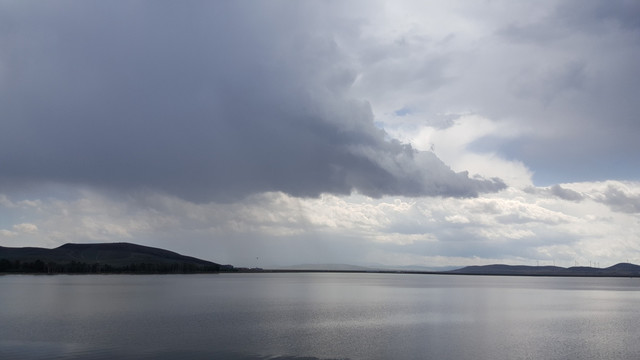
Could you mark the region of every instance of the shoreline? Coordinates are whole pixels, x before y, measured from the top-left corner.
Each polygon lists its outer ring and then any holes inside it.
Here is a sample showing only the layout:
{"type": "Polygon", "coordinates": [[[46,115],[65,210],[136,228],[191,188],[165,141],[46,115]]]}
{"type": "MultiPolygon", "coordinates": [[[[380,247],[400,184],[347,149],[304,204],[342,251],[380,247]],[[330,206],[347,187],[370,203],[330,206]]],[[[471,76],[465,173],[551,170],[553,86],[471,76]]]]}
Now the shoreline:
{"type": "Polygon", "coordinates": [[[613,274],[603,273],[587,274],[571,273],[567,274],[555,273],[502,273],[480,272],[464,272],[448,271],[444,272],[432,271],[374,270],[301,270],[279,269],[257,269],[235,268],[231,271],[206,272],[166,273],[151,273],[129,272],[95,273],[90,272],[82,273],[44,273],[22,272],[1,272],[0,276],[11,275],[32,275],[36,276],[77,275],[191,275],[214,274],[235,274],[233,273],[243,274],[296,273],[302,274],[306,273],[369,274],[393,274],[414,275],[477,276],[519,277],[555,277],[578,278],[640,278],[640,274],[613,274]]]}

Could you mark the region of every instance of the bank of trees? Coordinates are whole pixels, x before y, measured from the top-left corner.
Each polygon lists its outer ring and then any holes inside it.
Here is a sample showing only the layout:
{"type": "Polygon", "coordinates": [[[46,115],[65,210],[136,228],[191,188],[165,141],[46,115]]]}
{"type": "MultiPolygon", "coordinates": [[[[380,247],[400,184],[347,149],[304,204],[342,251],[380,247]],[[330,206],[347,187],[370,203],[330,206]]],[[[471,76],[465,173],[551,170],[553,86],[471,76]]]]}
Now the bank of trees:
{"type": "Polygon", "coordinates": [[[82,273],[86,274],[115,273],[150,274],[191,273],[209,273],[229,270],[216,264],[212,265],[199,265],[191,263],[180,263],[176,262],[158,263],[133,263],[119,266],[97,263],[88,263],[76,261],[72,261],[68,263],[58,263],[51,261],[43,261],[39,259],[34,261],[27,261],[0,259],[0,273],[22,273],[45,274],[78,274],[82,273]]]}

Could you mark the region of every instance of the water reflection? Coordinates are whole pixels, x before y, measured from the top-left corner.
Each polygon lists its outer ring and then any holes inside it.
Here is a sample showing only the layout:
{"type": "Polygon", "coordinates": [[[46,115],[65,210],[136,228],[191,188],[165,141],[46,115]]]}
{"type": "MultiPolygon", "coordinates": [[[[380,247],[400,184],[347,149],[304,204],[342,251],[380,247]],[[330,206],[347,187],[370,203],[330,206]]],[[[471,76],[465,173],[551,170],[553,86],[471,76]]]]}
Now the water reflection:
{"type": "Polygon", "coordinates": [[[75,344],[67,344],[40,342],[29,342],[25,343],[0,341],[0,358],[5,359],[88,359],[92,360],[107,359],[216,359],[243,360],[349,360],[345,359],[322,359],[314,357],[303,357],[280,355],[260,355],[244,354],[237,352],[220,351],[212,350],[170,349],[140,350],[109,348],[97,348],[75,344]]]}
{"type": "Polygon", "coordinates": [[[427,358],[486,359],[541,358],[568,359],[640,359],[639,330],[640,313],[636,305],[640,299],[638,279],[544,278],[374,274],[221,274],[215,275],[0,276],[0,358],[41,359],[173,358],[262,359],[405,359],[427,358]]]}

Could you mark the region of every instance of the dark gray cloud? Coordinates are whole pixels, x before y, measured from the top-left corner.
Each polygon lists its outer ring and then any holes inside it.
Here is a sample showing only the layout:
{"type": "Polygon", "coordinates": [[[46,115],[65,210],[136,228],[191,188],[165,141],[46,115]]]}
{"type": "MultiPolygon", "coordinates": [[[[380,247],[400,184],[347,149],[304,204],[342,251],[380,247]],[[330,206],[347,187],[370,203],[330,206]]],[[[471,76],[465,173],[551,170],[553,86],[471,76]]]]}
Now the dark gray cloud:
{"type": "Polygon", "coordinates": [[[556,13],[558,17],[564,20],[567,25],[573,28],[586,29],[590,29],[595,32],[599,32],[605,27],[615,26],[627,29],[640,29],[640,3],[633,0],[614,0],[610,1],[598,0],[572,0],[559,3],[556,13]]]}
{"type": "Polygon", "coordinates": [[[514,82],[514,91],[517,96],[536,99],[547,105],[552,101],[565,93],[570,93],[577,90],[582,90],[586,81],[585,64],[580,62],[570,62],[557,66],[556,68],[548,69],[539,72],[535,71],[520,74],[514,82]]]}
{"type": "Polygon", "coordinates": [[[595,199],[609,206],[614,211],[634,214],[636,213],[640,213],[640,194],[631,194],[618,187],[613,185],[609,185],[601,197],[595,199]]]}
{"type": "Polygon", "coordinates": [[[550,188],[551,193],[556,196],[562,199],[566,200],[575,201],[579,201],[583,200],[584,197],[579,193],[573,190],[564,188],[559,185],[556,184],[550,188]]]}
{"type": "Polygon", "coordinates": [[[640,91],[640,70],[635,61],[640,55],[640,3],[633,1],[578,0],[551,2],[548,7],[539,7],[534,17],[515,17],[497,31],[497,41],[504,41],[503,46],[510,56],[499,61],[505,69],[515,69],[497,77],[507,80],[509,92],[495,98],[497,102],[492,104],[487,100],[485,110],[496,118],[518,118],[523,126],[531,126],[534,130],[532,135],[512,142],[505,140],[499,151],[523,162],[535,170],[534,181],[539,185],[573,181],[640,178],[638,153],[640,144],[636,139],[640,129],[640,104],[636,99],[640,91]]]}
{"type": "Polygon", "coordinates": [[[87,184],[125,190],[151,188],[197,201],[230,200],[256,192],[281,191],[298,196],[315,196],[324,192],[344,194],[356,191],[373,197],[388,194],[416,195],[475,196],[479,192],[504,189],[502,181],[471,178],[465,173],[455,173],[435,156],[389,139],[384,131],[375,127],[369,103],[349,97],[348,91],[357,74],[328,29],[345,33],[356,30],[319,4],[226,2],[140,3],[59,2],[35,7],[19,3],[3,3],[0,13],[0,78],[0,184],[7,186],[26,183],[55,182],[87,184]]]}
{"type": "Polygon", "coordinates": [[[518,19],[523,22],[513,22],[498,31],[498,34],[517,42],[534,43],[541,45],[547,45],[551,42],[559,41],[564,38],[572,36],[577,32],[583,32],[595,34],[601,34],[616,28],[632,31],[640,30],[640,4],[633,0],[570,0],[568,1],[560,1],[548,8],[548,13],[537,21],[532,22],[527,19],[518,19]]]}
{"type": "Polygon", "coordinates": [[[550,187],[544,188],[529,187],[524,189],[525,192],[532,194],[547,196],[553,196],[565,200],[577,202],[584,200],[584,196],[580,193],[571,189],[565,188],[557,184],[550,187]]]}

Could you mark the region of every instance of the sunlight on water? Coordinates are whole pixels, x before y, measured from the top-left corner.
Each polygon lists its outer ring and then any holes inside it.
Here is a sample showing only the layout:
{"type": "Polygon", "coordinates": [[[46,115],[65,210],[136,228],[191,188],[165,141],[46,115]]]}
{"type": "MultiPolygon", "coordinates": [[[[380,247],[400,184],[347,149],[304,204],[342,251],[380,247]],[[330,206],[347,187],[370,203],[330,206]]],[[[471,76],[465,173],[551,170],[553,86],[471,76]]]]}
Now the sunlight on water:
{"type": "Polygon", "coordinates": [[[639,279],[494,277],[379,274],[266,274],[173,275],[139,276],[116,275],[94,276],[0,276],[0,359],[171,359],[175,358],[230,359],[415,359],[419,358],[492,359],[640,359],[640,312],[637,308],[640,298],[639,279]]]}

